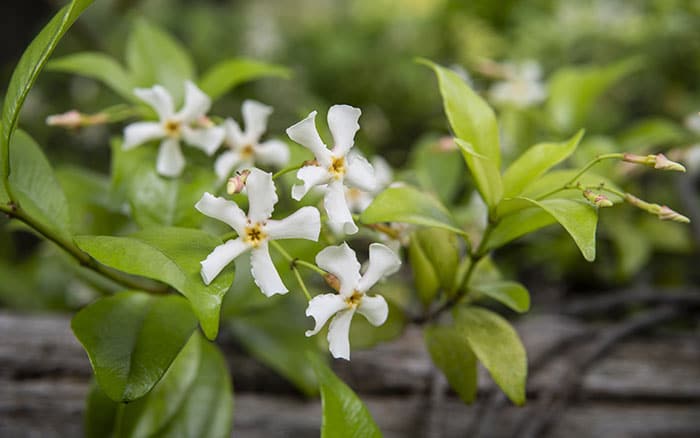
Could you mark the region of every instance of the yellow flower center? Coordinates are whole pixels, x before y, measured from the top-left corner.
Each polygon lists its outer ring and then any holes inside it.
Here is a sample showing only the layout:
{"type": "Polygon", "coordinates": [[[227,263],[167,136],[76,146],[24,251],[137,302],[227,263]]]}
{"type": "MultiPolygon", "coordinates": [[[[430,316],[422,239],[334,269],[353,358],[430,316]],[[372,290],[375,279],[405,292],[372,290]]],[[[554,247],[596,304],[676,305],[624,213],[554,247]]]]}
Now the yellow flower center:
{"type": "Polygon", "coordinates": [[[252,145],[251,144],[247,144],[242,148],[241,153],[242,158],[246,159],[251,158],[254,154],[254,149],[252,145]]]}
{"type": "Polygon", "coordinates": [[[172,138],[179,138],[180,134],[181,126],[180,122],[179,122],[175,120],[167,120],[164,125],[164,130],[165,128],[166,135],[172,138]]]}
{"type": "Polygon", "coordinates": [[[250,226],[245,227],[245,232],[243,238],[245,242],[254,248],[256,248],[268,237],[264,232],[260,223],[255,224],[250,226]]]}
{"type": "Polygon", "coordinates": [[[346,298],[345,301],[348,306],[352,308],[354,308],[358,306],[362,300],[363,294],[356,290],[355,290],[351,296],[346,298]]]}
{"type": "Polygon", "coordinates": [[[345,158],[341,156],[342,157],[334,157],[328,170],[333,176],[337,179],[341,178],[345,173],[346,169],[345,168],[345,158]]]}

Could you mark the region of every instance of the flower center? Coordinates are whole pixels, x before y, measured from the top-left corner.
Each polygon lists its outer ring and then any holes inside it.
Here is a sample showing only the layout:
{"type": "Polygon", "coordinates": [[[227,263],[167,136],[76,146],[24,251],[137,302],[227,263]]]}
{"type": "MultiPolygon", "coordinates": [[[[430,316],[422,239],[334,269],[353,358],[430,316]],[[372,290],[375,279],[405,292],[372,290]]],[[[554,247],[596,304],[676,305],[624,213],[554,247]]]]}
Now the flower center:
{"type": "Polygon", "coordinates": [[[346,304],[350,307],[353,308],[357,307],[360,303],[362,299],[363,295],[363,294],[356,290],[355,290],[351,296],[345,299],[346,304]]]}
{"type": "Polygon", "coordinates": [[[245,227],[245,232],[243,238],[245,242],[254,248],[256,248],[268,237],[264,232],[260,223],[255,224],[250,226],[245,227]]]}
{"type": "Polygon", "coordinates": [[[241,151],[241,155],[243,159],[247,159],[251,158],[254,154],[254,149],[252,145],[250,144],[246,144],[242,149],[241,151]]]}
{"type": "Polygon", "coordinates": [[[164,130],[165,128],[166,135],[172,138],[179,138],[180,134],[181,126],[180,122],[175,120],[167,120],[164,125],[164,130]]]}
{"type": "Polygon", "coordinates": [[[328,170],[336,179],[340,179],[345,173],[345,158],[341,156],[342,157],[334,157],[328,170]]]}

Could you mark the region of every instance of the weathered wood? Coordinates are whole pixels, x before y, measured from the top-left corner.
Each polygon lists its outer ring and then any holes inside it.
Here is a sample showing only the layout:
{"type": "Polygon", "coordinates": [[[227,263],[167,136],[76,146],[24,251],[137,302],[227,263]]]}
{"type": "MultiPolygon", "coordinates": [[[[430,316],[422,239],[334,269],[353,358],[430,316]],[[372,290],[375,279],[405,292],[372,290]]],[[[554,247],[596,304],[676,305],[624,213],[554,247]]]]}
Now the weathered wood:
{"type": "MultiPolygon", "coordinates": [[[[577,401],[565,411],[554,425],[550,437],[646,436],[700,436],[700,343],[696,334],[663,333],[623,342],[608,356],[593,366],[583,380],[577,401]]],[[[70,331],[68,317],[52,315],[26,316],[0,313],[0,437],[66,437],[81,436],[83,403],[91,373],[85,353],[70,331]]],[[[334,366],[343,379],[359,392],[387,437],[428,436],[462,437],[477,416],[493,386],[482,369],[479,405],[465,406],[451,394],[436,398],[431,392],[436,378],[419,330],[411,328],[396,342],[381,345],[369,351],[353,351],[352,362],[337,361],[334,366]]],[[[236,388],[235,417],[235,435],[245,437],[317,437],[320,418],[320,402],[302,397],[269,370],[234,349],[226,347],[225,351],[232,366],[236,388]]],[[[528,396],[536,402],[539,393],[557,382],[567,363],[555,353],[567,346],[575,346],[590,336],[590,329],[570,318],[547,315],[533,315],[517,323],[518,330],[525,342],[530,362],[537,370],[529,381],[528,396]]],[[[534,403],[521,409],[508,405],[498,411],[496,420],[482,427],[480,437],[510,437],[523,419],[534,413],[534,403]]]]}

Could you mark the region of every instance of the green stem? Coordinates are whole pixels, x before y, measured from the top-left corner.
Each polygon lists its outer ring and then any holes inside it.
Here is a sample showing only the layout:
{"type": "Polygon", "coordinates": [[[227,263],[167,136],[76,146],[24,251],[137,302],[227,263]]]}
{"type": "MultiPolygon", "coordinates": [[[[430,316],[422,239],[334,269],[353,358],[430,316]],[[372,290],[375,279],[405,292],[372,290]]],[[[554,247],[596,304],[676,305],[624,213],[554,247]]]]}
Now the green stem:
{"type": "Polygon", "coordinates": [[[299,271],[293,263],[291,267],[296,279],[300,286],[307,299],[307,301],[311,301],[312,298],[303,280],[299,271]]]}
{"type": "Polygon", "coordinates": [[[553,190],[537,197],[536,199],[539,200],[546,198],[560,191],[567,189],[583,175],[594,166],[601,162],[605,160],[612,159],[622,159],[625,155],[622,153],[613,153],[609,154],[604,154],[599,156],[592,160],[588,163],[568,181],[560,187],[553,190]]]}
{"type": "Polygon", "coordinates": [[[290,267],[294,274],[303,292],[308,300],[311,301],[311,296],[302,278],[297,265],[308,267],[320,273],[320,275],[325,275],[326,273],[315,265],[305,261],[293,258],[280,244],[275,241],[269,241],[270,245],[286,259],[290,263],[290,267]]]}
{"type": "Polygon", "coordinates": [[[156,294],[163,294],[169,292],[169,286],[152,280],[145,281],[141,279],[135,278],[101,264],[74,244],[72,240],[67,239],[55,232],[25,213],[17,203],[13,202],[7,205],[0,204],[0,211],[26,224],[47,239],[55,243],[79,262],[79,264],[100,274],[105,277],[130,289],[136,289],[156,294]]]}
{"type": "Polygon", "coordinates": [[[280,170],[274,174],[273,173],[272,179],[274,180],[283,175],[290,172],[300,169],[303,165],[303,163],[287,167],[280,170]]]}

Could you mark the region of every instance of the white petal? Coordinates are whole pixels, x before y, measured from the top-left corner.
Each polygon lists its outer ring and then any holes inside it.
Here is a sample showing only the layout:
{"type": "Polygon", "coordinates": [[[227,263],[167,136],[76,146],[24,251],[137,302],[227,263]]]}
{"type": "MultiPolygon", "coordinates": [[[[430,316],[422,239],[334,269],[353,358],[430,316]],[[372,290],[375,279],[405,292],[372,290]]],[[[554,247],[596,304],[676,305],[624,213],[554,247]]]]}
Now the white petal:
{"type": "Polygon", "coordinates": [[[219,147],[222,143],[225,135],[225,131],[223,127],[217,126],[200,129],[194,129],[188,126],[184,125],[182,127],[182,134],[185,142],[202,150],[208,155],[212,155],[219,147]]]}
{"type": "Polygon", "coordinates": [[[255,149],[255,156],[257,161],[261,164],[274,166],[280,168],[286,166],[290,158],[290,154],[288,145],[282,141],[278,140],[269,140],[258,145],[255,149]]]}
{"type": "Polygon", "coordinates": [[[244,146],[244,142],[245,142],[243,133],[240,127],[236,121],[231,118],[227,118],[224,122],[225,137],[224,137],[229,146],[235,149],[244,146]]]}
{"type": "Polygon", "coordinates": [[[271,296],[275,294],[286,294],[288,290],[283,283],[271,259],[267,243],[267,241],[257,248],[252,249],[251,256],[252,274],[256,285],[260,288],[264,295],[271,296]]]}
{"type": "Polygon", "coordinates": [[[307,206],[298,210],[291,215],[281,220],[268,220],[266,225],[265,230],[271,240],[298,238],[316,241],[318,241],[321,226],[320,219],[320,214],[316,208],[307,206]]]}
{"type": "Polygon", "coordinates": [[[245,132],[247,137],[254,142],[257,143],[260,138],[267,128],[267,121],[270,115],[273,111],[272,107],[263,104],[253,100],[245,100],[242,105],[242,114],[245,127],[245,132]]]}
{"type": "Polygon", "coordinates": [[[211,106],[211,99],[193,83],[189,80],[185,82],[185,99],[183,108],[178,112],[177,117],[180,120],[186,123],[190,123],[195,121],[206,114],[209,110],[211,106]]]}
{"type": "Polygon", "coordinates": [[[235,202],[221,197],[216,197],[207,192],[203,194],[202,198],[195,204],[195,208],[204,215],[223,222],[231,226],[240,236],[244,233],[247,220],[245,213],[241,210],[235,202]]]}
{"type": "Polygon", "coordinates": [[[342,230],[347,234],[354,234],[359,230],[355,224],[345,198],[345,188],[340,181],[334,181],[328,185],[324,200],[324,207],[327,213],[329,222],[337,225],[335,226],[342,226],[342,230]]]}
{"type": "Polygon", "coordinates": [[[317,254],[315,259],[318,266],[337,277],[340,282],[340,294],[345,297],[351,296],[358,284],[360,279],[360,264],[357,260],[355,252],[345,243],[337,246],[329,246],[325,248],[317,254]]]}
{"type": "Polygon", "coordinates": [[[337,294],[333,293],[314,296],[309,302],[305,314],[314,318],[315,322],[315,327],[311,330],[307,330],[304,334],[308,337],[314,335],[319,332],[331,316],[348,307],[344,298],[337,294]]]}
{"type": "Polygon", "coordinates": [[[163,87],[159,85],[156,85],[151,88],[138,88],[134,90],[134,94],[154,108],[161,121],[171,118],[174,114],[174,106],[172,97],[168,91],[163,87]]]}
{"type": "Polygon", "coordinates": [[[329,110],[327,116],[328,125],[334,140],[333,154],[337,156],[345,156],[350,149],[354,144],[354,138],[356,133],[360,128],[358,122],[361,113],[361,109],[346,105],[333,105],[329,110]]]}
{"type": "Polygon", "coordinates": [[[214,167],[216,173],[219,179],[219,181],[223,181],[231,175],[233,171],[240,167],[239,164],[241,164],[241,158],[239,153],[234,151],[226,151],[217,158],[215,162],[214,167]]]}
{"type": "Polygon", "coordinates": [[[372,166],[374,170],[375,177],[377,184],[375,191],[381,190],[388,186],[393,180],[393,171],[391,167],[385,159],[380,156],[374,156],[371,161],[372,166]]]}
{"type": "Polygon", "coordinates": [[[357,312],[361,314],[374,326],[380,326],[385,322],[388,316],[388,305],[385,299],[381,295],[375,296],[363,296],[357,309],[357,312]]]}
{"type": "Polygon", "coordinates": [[[373,167],[365,158],[357,154],[353,154],[348,161],[347,170],[344,179],[349,186],[356,187],[364,191],[373,192],[377,187],[377,183],[373,167]]]}
{"type": "Polygon", "coordinates": [[[378,281],[383,277],[393,274],[399,269],[401,262],[396,253],[386,246],[379,243],[372,243],[369,247],[369,263],[366,271],[360,280],[358,286],[358,290],[362,292],[366,292],[378,281]]]}
{"type": "Polygon", "coordinates": [[[157,172],[161,175],[171,177],[176,177],[180,175],[185,165],[185,159],[180,148],[178,140],[168,138],[163,141],[160,146],[157,158],[156,167],[157,172]]]}
{"type": "Polygon", "coordinates": [[[216,247],[207,257],[204,261],[200,262],[201,266],[201,275],[205,284],[209,285],[229,263],[250,247],[240,238],[228,241],[216,247]]]}
{"type": "Polygon", "coordinates": [[[355,312],[354,308],[338,312],[331,322],[329,326],[328,334],[327,338],[329,343],[329,350],[334,358],[342,358],[350,361],[350,348],[349,337],[350,323],[355,312]]]}
{"type": "Polygon", "coordinates": [[[248,217],[254,222],[263,222],[270,218],[278,199],[275,186],[272,178],[272,174],[253,167],[246,181],[246,185],[249,201],[248,217]]]}
{"type": "Polygon", "coordinates": [[[302,185],[294,185],[292,188],[292,198],[298,201],[304,197],[312,187],[327,183],[331,177],[327,169],[319,166],[304,166],[297,171],[296,177],[305,183],[302,185]]]}
{"type": "Polygon", "coordinates": [[[331,163],[331,153],[321,139],[316,128],[315,123],[316,111],[312,111],[307,117],[286,130],[287,135],[294,141],[311,150],[315,157],[323,167],[328,167],[331,163]]]}
{"type": "Polygon", "coordinates": [[[165,137],[165,131],[161,123],[155,122],[136,122],[125,127],[124,132],[124,141],[122,147],[125,150],[131,149],[149,141],[165,137]]]}

